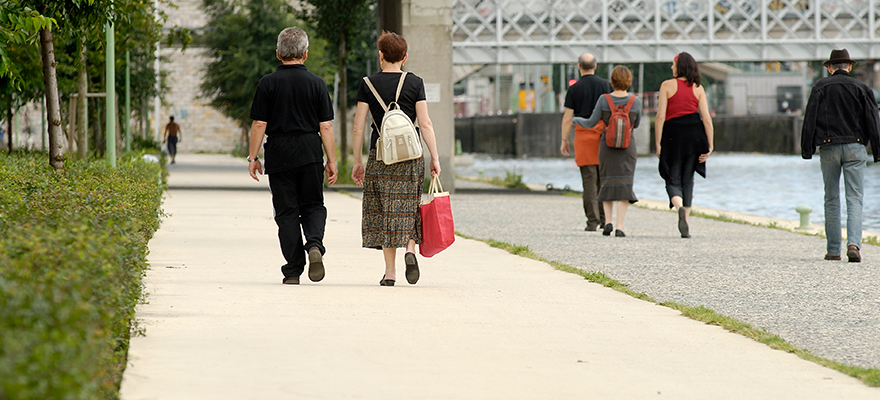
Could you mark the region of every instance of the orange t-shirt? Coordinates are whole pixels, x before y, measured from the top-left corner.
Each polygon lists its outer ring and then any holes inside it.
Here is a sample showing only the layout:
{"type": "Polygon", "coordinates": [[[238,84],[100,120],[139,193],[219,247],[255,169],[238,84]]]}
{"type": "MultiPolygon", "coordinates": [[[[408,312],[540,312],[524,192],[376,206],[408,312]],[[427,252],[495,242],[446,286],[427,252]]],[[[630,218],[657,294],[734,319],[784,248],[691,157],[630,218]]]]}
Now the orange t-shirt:
{"type": "Polygon", "coordinates": [[[604,122],[600,120],[594,128],[590,129],[576,125],[574,143],[575,161],[578,166],[599,165],[598,156],[600,138],[605,126],[604,122]]]}

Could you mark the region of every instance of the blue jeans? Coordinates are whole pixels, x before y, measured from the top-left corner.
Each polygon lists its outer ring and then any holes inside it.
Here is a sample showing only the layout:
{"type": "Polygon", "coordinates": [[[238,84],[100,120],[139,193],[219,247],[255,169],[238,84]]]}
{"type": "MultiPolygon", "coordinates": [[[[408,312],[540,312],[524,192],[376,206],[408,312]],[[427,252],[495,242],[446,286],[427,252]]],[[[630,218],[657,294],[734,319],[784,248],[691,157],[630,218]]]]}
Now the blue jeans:
{"type": "Polygon", "coordinates": [[[864,168],[866,168],[867,154],[866,146],[859,143],[828,145],[820,146],[821,167],[825,188],[824,212],[825,216],[825,227],[827,242],[827,253],[837,255],[841,253],[841,238],[839,189],[841,169],[845,180],[845,191],[847,214],[847,245],[855,245],[860,248],[862,233],[863,187],[864,168]]]}

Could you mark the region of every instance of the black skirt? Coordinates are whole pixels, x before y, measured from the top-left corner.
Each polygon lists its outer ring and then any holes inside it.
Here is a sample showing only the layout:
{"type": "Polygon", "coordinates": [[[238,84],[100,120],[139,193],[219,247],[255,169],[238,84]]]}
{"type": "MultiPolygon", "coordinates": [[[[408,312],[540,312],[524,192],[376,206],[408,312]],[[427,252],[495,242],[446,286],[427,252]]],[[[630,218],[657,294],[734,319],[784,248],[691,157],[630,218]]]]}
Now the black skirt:
{"type": "Polygon", "coordinates": [[[600,137],[599,150],[599,165],[600,189],[597,198],[599,202],[616,201],[628,201],[633,204],[638,201],[633,189],[634,174],[638,155],[635,140],[631,140],[629,146],[625,149],[612,148],[606,145],[605,133],[600,137]]]}

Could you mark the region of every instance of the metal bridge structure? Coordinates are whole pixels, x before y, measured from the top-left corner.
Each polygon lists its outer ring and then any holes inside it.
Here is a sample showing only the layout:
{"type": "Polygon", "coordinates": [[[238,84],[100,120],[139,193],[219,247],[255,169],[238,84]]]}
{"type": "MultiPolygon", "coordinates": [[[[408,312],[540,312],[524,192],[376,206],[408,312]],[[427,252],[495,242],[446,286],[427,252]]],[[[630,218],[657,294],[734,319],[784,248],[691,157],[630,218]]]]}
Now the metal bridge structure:
{"type": "Polygon", "coordinates": [[[581,53],[594,53],[604,63],[645,63],[670,61],[680,51],[690,52],[699,62],[752,61],[803,61],[827,59],[832,49],[846,48],[854,60],[880,59],[880,0],[453,0],[453,63],[457,65],[573,63],[581,53]]]}

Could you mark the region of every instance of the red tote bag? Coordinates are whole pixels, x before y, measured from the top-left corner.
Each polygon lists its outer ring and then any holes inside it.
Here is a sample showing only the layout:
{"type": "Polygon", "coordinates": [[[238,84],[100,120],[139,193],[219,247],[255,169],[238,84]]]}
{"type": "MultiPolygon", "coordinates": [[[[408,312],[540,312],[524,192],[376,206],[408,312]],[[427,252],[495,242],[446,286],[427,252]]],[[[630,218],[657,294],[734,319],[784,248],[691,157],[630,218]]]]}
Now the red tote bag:
{"type": "Polygon", "coordinates": [[[452,215],[450,199],[448,192],[443,192],[442,186],[438,177],[433,177],[431,183],[429,192],[430,198],[427,202],[422,205],[420,211],[422,219],[422,230],[423,238],[418,250],[423,257],[431,257],[439,253],[449,247],[455,240],[454,224],[452,215]]]}

